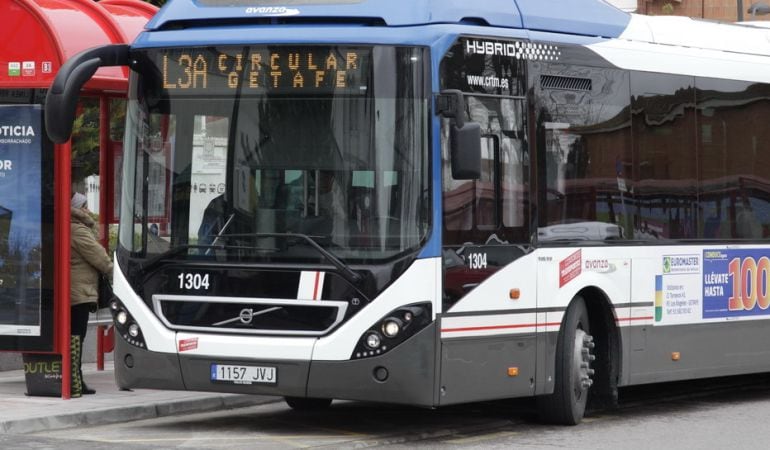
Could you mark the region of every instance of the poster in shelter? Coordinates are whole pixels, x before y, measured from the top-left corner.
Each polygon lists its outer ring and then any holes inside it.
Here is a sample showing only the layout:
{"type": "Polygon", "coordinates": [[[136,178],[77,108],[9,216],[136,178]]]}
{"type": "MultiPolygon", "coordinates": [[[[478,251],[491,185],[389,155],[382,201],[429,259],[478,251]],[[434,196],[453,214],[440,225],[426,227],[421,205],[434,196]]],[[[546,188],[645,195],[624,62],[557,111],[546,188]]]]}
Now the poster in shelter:
{"type": "Polygon", "coordinates": [[[42,107],[38,105],[0,105],[0,336],[40,336],[41,330],[42,226],[41,221],[42,209],[41,194],[42,160],[42,107]]]}

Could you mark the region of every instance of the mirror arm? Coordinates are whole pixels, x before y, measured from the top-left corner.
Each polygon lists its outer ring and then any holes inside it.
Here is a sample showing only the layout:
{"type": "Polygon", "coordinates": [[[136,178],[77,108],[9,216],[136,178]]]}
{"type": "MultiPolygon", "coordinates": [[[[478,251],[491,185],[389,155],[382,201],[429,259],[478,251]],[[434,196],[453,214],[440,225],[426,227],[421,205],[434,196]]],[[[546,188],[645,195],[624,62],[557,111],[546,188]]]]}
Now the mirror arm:
{"type": "Polygon", "coordinates": [[[129,44],[112,44],[93,48],[80,52],[65,62],[59,70],[46,96],[45,105],[45,124],[48,135],[53,142],[58,143],[66,142],[70,138],[76,111],[80,90],[93,76],[100,67],[129,65],[129,44]]]}
{"type": "Polygon", "coordinates": [[[437,96],[436,104],[437,111],[439,115],[450,118],[454,120],[458,128],[462,128],[465,124],[464,120],[465,116],[465,104],[462,91],[455,89],[450,89],[444,90],[437,96]]]}

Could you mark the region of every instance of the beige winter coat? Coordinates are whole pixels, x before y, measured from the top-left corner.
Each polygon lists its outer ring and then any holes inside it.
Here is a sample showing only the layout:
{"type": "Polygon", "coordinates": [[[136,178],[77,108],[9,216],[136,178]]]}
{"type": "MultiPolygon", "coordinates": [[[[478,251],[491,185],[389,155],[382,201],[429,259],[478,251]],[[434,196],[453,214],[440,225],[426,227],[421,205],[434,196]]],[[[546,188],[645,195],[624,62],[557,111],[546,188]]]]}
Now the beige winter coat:
{"type": "Polygon", "coordinates": [[[94,221],[84,209],[71,208],[71,305],[97,302],[98,296],[98,273],[111,274],[113,265],[106,251],[96,239],[92,229],[94,221]]]}

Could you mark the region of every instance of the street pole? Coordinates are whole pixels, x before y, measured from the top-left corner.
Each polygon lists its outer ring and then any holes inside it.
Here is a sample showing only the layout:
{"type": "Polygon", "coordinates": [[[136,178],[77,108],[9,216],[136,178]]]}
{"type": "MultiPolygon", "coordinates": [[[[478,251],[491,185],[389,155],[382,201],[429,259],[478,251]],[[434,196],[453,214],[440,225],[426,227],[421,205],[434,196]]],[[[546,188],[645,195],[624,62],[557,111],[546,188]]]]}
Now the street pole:
{"type": "Polygon", "coordinates": [[[743,0],[737,0],[737,21],[741,22],[744,18],[743,17],[743,0]]]}

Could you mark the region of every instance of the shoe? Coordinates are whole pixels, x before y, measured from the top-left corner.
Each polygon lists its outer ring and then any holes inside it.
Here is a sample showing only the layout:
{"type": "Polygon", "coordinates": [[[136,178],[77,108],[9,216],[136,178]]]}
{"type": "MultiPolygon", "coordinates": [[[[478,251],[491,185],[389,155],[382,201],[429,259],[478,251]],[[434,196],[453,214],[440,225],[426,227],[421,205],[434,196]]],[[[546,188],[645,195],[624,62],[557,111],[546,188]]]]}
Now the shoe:
{"type": "Polygon", "coordinates": [[[81,393],[84,395],[91,395],[96,393],[97,392],[93,389],[89,387],[83,382],[82,384],[82,388],[81,393]]]}

